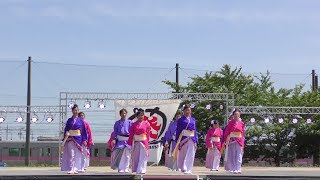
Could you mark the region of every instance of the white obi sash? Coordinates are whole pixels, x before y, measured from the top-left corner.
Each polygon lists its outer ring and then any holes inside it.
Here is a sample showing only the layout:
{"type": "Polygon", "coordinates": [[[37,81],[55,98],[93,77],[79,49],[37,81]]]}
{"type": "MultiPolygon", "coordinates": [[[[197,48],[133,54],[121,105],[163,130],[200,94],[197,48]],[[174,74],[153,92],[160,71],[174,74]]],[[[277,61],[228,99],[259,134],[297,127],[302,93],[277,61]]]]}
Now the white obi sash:
{"type": "Polygon", "coordinates": [[[70,130],[68,131],[69,135],[70,136],[81,136],[81,131],[79,130],[70,130]]]}
{"type": "Polygon", "coordinates": [[[128,141],[129,137],[117,135],[117,139],[120,141],[128,141]]]}
{"type": "Polygon", "coordinates": [[[242,133],[240,132],[231,132],[230,134],[230,138],[241,138],[242,137],[242,133]]]}
{"type": "Polygon", "coordinates": [[[195,135],[193,130],[183,130],[182,132],[182,136],[190,137],[194,137],[195,135]]]}
{"type": "Polygon", "coordinates": [[[211,139],[211,142],[220,142],[220,137],[211,137],[210,141],[211,139]]]}
{"type": "Polygon", "coordinates": [[[147,140],[147,138],[146,134],[142,134],[138,135],[135,134],[133,138],[134,138],[134,141],[143,141],[147,140]]]}

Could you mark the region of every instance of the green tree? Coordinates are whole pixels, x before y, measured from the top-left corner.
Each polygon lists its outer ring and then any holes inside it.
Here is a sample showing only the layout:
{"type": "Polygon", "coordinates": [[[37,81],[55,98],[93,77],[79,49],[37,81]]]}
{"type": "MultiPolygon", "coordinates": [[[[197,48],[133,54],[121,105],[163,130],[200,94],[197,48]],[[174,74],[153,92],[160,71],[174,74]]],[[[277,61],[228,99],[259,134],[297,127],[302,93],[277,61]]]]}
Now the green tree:
{"type": "MultiPolygon", "coordinates": [[[[163,82],[172,88],[174,92],[203,93],[234,93],[235,97],[235,105],[250,106],[320,106],[320,96],[319,92],[303,92],[304,85],[297,85],[294,89],[281,88],[276,91],[269,72],[256,76],[248,75],[242,72],[242,67],[232,69],[230,65],[224,65],[218,72],[209,72],[202,76],[191,77],[191,81],[185,86],[179,86],[175,83],[170,81],[163,82]]],[[[298,135],[304,135],[306,130],[312,136],[319,135],[320,123],[315,122],[310,125],[304,123],[307,117],[302,117],[296,125],[292,123],[293,116],[281,116],[269,117],[274,119],[274,122],[267,124],[263,122],[264,115],[260,115],[254,116],[242,116],[247,126],[247,133],[246,137],[247,145],[246,157],[257,158],[257,153],[263,155],[267,158],[271,157],[274,158],[276,165],[280,166],[281,162],[287,161],[291,161],[295,155],[294,150],[298,148],[295,144],[298,135]],[[255,124],[249,123],[250,117],[254,117],[258,120],[255,124]],[[277,122],[278,118],[283,118],[285,122],[281,123],[277,122]]],[[[197,127],[200,134],[204,137],[208,129],[212,119],[218,120],[222,124],[225,111],[218,108],[224,102],[202,102],[192,102],[196,104],[193,115],[197,120],[197,127]],[[209,103],[213,108],[208,110],[204,107],[209,103]]],[[[203,138],[200,143],[198,157],[205,157],[205,152],[203,138]]],[[[314,155],[319,154],[319,144],[318,151],[312,151],[314,155]]],[[[191,103],[189,100],[182,103],[191,103]]],[[[313,119],[318,118],[314,115],[313,119]]]]}

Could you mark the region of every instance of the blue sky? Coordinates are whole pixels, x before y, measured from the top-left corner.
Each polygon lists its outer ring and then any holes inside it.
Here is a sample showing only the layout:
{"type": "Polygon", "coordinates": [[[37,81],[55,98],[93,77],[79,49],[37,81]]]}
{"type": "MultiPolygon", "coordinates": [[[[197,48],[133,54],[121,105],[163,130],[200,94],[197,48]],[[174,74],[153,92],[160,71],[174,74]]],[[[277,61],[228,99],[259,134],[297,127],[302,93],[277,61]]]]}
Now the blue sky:
{"type": "MultiPolygon", "coordinates": [[[[178,61],[185,70],[181,74],[181,82],[186,83],[189,76],[205,73],[188,69],[217,70],[224,64],[230,64],[234,66],[242,66],[245,72],[252,73],[271,71],[273,75],[273,79],[278,87],[291,87],[300,82],[311,84],[308,76],[313,68],[319,71],[320,43],[320,11],[320,2],[315,0],[299,1],[292,0],[274,1],[168,1],[114,1],[81,1],[49,0],[45,1],[9,0],[0,0],[0,20],[1,24],[0,39],[0,60],[25,60],[28,56],[32,56],[34,61],[108,65],[160,67],[165,68],[156,70],[129,68],[116,68],[78,67],[58,65],[38,64],[33,66],[33,94],[37,103],[36,97],[53,97],[58,96],[60,91],[148,92],[152,91],[161,92],[169,91],[161,82],[163,78],[174,80],[174,71],[170,71],[178,61]],[[137,79],[143,79],[144,83],[137,83],[137,79]]],[[[6,86],[0,90],[0,97],[6,98],[1,102],[12,103],[20,103],[21,97],[25,96],[26,65],[21,65],[17,63],[0,63],[5,68],[1,84],[6,86]],[[19,72],[15,72],[18,66],[19,72]]],[[[23,98],[21,103],[26,102],[23,98]]],[[[45,102],[52,103],[46,99],[45,102]]]]}
{"type": "MultiPolygon", "coordinates": [[[[320,72],[319,62],[320,58],[320,0],[267,0],[263,1],[251,0],[208,1],[196,0],[166,0],[156,1],[138,0],[132,1],[112,0],[67,0],[0,0],[0,65],[1,69],[0,90],[0,105],[26,105],[26,92],[27,68],[26,63],[17,61],[25,61],[29,55],[36,62],[50,62],[105,65],[101,67],[72,66],[41,63],[33,63],[32,70],[32,105],[58,105],[59,92],[64,91],[113,92],[167,92],[171,91],[160,81],[165,79],[174,80],[175,73],[173,69],[177,61],[182,68],[180,82],[186,85],[189,76],[200,75],[207,70],[213,71],[217,70],[224,64],[230,64],[234,66],[243,66],[244,72],[253,73],[271,71],[273,80],[277,88],[284,87],[292,88],[296,83],[306,83],[306,90],[310,87],[310,70],[315,69],[320,72]],[[155,67],[159,68],[122,68],[105,66],[124,66],[155,67]]],[[[101,133],[100,140],[105,142],[106,136],[114,121],[112,115],[100,114],[89,117],[97,133],[101,133]]],[[[24,124],[17,125],[14,121],[16,115],[12,115],[11,121],[7,120],[0,128],[4,128],[8,125],[13,128],[24,127],[24,124]]],[[[55,134],[59,124],[55,123],[51,133],[55,134]]],[[[11,136],[16,134],[20,130],[11,131],[11,136]]],[[[42,127],[48,128],[46,122],[42,127]]]]}

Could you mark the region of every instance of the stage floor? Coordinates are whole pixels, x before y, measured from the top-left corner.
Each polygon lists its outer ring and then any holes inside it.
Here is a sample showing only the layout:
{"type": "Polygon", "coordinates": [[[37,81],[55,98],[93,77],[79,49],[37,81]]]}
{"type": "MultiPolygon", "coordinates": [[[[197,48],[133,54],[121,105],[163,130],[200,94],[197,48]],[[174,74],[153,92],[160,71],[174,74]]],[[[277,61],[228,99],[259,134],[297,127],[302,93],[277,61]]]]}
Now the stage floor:
{"type": "Polygon", "coordinates": [[[116,172],[110,169],[110,167],[90,167],[86,173],[82,173],[77,175],[67,175],[66,172],[61,172],[58,167],[10,167],[0,168],[0,179],[71,179],[142,179],[140,178],[147,179],[270,179],[268,180],[275,179],[320,179],[320,168],[314,168],[310,167],[306,168],[288,167],[282,167],[278,168],[272,167],[242,167],[242,174],[238,175],[235,175],[225,171],[221,168],[219,172],[211,172],[203,167],[194,167],[193,174],[191,175],[185,175],[179,172],[174,172],[167,170],[167,168],[160,166],[156,167],[148,167],[146,174],[142,176],[133,174],[124,174],[120,175],[116,172]]]}

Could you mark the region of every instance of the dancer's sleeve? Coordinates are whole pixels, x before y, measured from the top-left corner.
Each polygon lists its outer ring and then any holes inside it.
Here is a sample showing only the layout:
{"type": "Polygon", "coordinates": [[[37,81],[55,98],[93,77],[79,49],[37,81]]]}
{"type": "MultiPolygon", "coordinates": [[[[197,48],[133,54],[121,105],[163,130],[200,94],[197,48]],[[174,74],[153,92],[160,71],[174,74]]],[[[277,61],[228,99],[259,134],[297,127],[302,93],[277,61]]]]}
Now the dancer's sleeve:
{"type": "Polygon", "coordinates": [[[227,143],[226,142],[230,133],[230,125],[228,124],[225,128],[223,138],[223,143],[227,143]]]}
{"type": "Polygon", "coordinates": [[[220,127],[220,136],[222,142],[223,139],[223,131],[220,127]]]}
{"type": "Polygon", "coordinates": [[[146,122],[146,131],[148,143],[150,140],[150,135],[151,127],[149,122],[146,122]]]}
{"type": "Polygon", "coordinates": [[[169,132],[173,130],[172,129],[171,124],[173,123],[170,123],[168,128],[162,140],[162,144],[165,145],[165,143],[169,141],[169,139],[171,132],[169,132]]]}
{"type": "Polygon", "coordinates": [[[129,140],[128,138],[127,144],[130,146],[132,146],[133,139],[134,133],[134,126],[131,126],[130,129],[129,140]]]}
{"type": "Polygon", "coordinates": [[[195,130],[194,135],[193,139],[195,143],[198,143],[198,134],[196,126],[196,122],[195,121],[194,128],[195,129],[194,132],[195,130]]]}
{"type": "Polygon", "coordinates": [[[88,140],[88,147],[92,147],[90,146],[94,145],[92,135],[91,129],[89,123],[85,124],[87,125],[86,128],[87,126],[86,130],[87,128],[88,140]]]}
{"type": "Polygon", "coordinates": [[[242,149],[244,149],[245,141],[245,125],[243,122],[242,129],[242,149]]]}
{"type": "Polygon", "coordinates": [[[208,148],[212,147],[212,143],[211,145],[210,139],[211,135],[210,134],[210,130],[208,130],[206,137],[206,147],[208,148]]]}
{"type": "Polygon", "coordinates": [[[183,119],[181,118],[179,118],[177,122],[176,134],[176,138],[179,138],[181,133],[182,133],[183,127],[183,119]]]}
{"type": "Polygon", "coordinates": [[[88,142],[88,135],[87,130],[85,126],[85,124],[82,120],[82,125],[81,128],[82,126],[81,132],[82,140],[84,143],[84,141],[88,142]]]}
{"type": "Polygon", "coordinates": [[[112,132],[109,139],[107,143],[109,147],[110,150],[114,149],[113,148],[112,142],[114,134],[114,132],[112,132]]]}
{"type": "Polygon", "coordinates": [[[64,132],[64,136],[63,139],[66,135],[67,131],[69,131],[70,130],[72,126],[71,121],[73,119],[68,119],[65,126],[64,132]]]}
{"type": "Polygon", "coordinates": [[[114,125],[114,132],[113,130],[114,134],[113,140],[116,140],[119,133],[118,130],[117,125],[118,127],[118,121],[116,121],[114,125]]]}

